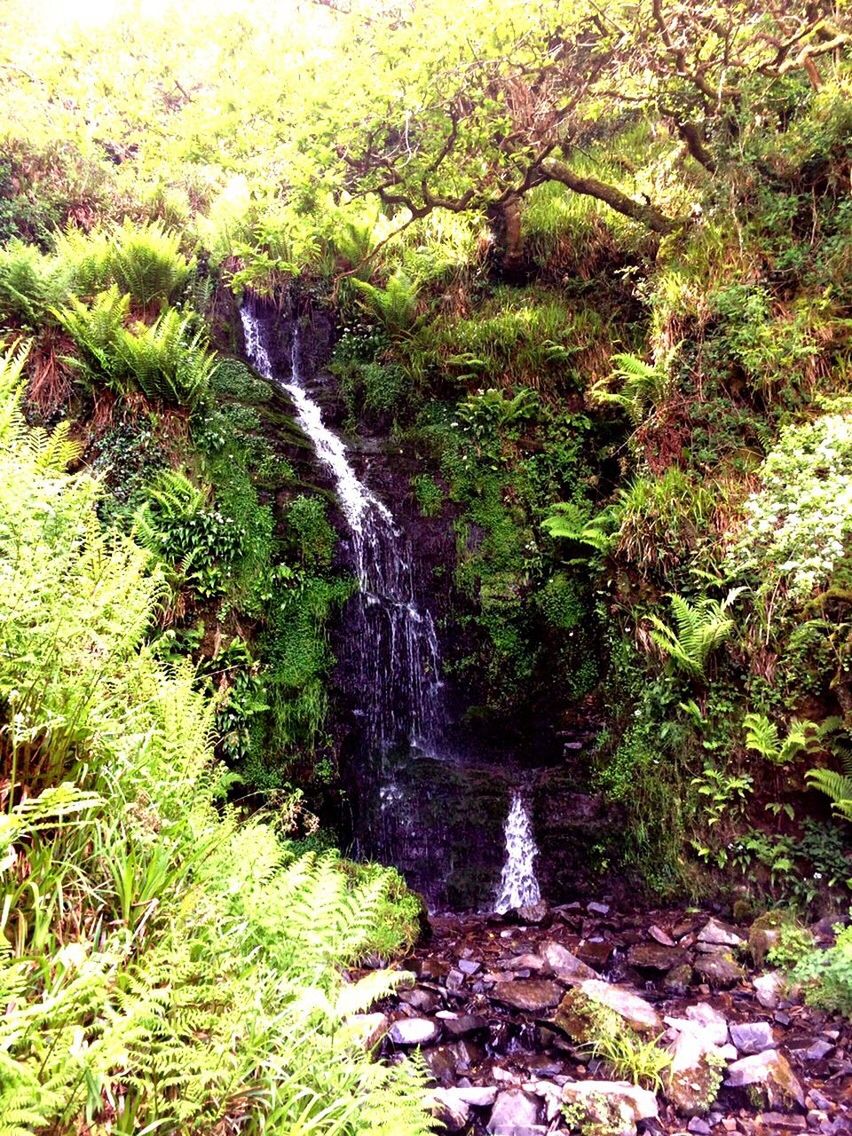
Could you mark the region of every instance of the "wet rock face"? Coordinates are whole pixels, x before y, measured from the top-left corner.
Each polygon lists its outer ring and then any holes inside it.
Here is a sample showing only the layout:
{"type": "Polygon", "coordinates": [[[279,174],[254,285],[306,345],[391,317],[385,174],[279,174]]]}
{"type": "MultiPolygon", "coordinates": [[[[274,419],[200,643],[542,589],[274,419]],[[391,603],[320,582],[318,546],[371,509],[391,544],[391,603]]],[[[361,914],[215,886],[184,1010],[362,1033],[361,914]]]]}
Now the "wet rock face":
{"type": "Polygon", "coordinates": [[[481,916],[434,916],[432,939],[405,965],[418,976],[413,986],[383,1004],[375,1028],[386,1031],[379,1051],[390,1059],[420,1048],[434,1082],[429,1105],[446,1130],[476,1136],[543,1136],[547,1133],[638,1136],[771,1136],[800,1131],[819,1136],[845,1136],[852,1131],[852,1024],[812,1010],[782,988],[772,991],[777,1004],[769,1008],[760,1001],[761,975],[750,972],[746,951],[729,940],[740,932],[695,914],[686,920],[677,912],[618,912],[610,903],[574,903],[552,907],[542,925],[481,916]],[[661,1073],[662,1087],[625,1083],[627,1067],[612,1067],[590,1046],[588,1005],[619,1021],[630,1045],[666,1049],[670,1063],[661,1073]],[[743,975],[727,988],[712,988],[694,967],[700,957],[730,951],[743,975]],[[631,964],[631,947],[661,945],[686,960],[668,971],[631,964]],[[598,970],[583,961],[590,945],[605,963],[598,970]],[[686,968],[683,991],[673,989],[667,978],[686,968]]]}

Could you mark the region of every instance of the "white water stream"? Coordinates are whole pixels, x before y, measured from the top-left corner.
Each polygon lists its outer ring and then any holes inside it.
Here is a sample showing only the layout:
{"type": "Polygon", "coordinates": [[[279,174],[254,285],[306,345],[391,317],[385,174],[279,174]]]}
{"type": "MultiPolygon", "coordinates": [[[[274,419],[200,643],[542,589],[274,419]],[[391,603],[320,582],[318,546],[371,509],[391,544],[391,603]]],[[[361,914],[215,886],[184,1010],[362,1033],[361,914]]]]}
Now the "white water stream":
{"type": "Polygon", "coordinates": [[[539,851],[535,841],[529,810],[519,791],[515,790],[512,795],[511,803],[505,826],[506,857],[498,890],[498,896],[494,909],[498,913],[504,913],[510,910],[538,902],[542,896],[535,872],[535,860],[539,851]]]}

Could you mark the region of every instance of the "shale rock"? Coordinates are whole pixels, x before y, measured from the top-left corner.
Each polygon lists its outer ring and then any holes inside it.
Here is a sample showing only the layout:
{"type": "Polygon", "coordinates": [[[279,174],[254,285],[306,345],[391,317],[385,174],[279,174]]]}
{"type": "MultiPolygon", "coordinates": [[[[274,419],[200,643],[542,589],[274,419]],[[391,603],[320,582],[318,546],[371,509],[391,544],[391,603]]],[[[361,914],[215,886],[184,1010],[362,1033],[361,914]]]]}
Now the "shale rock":
{"type": "Polygon", "coordinates": [[[578,1012],[582,1020],[582,997],[612,1010],[624,1019],[628,1025],[640,1032],[661,1032],[663,1027],[661,1019],[651,1004],[629,988],[595,979],[585,981],[567,993],[560,1003],[555,1016],[556,1024],[571,1036],[576,1036],[576,1021],[578,1012]]]}
{"type": "Polygon", "coordinates": [[[658,1105],[654,1094],[629,1083],[590,1080],[578,1082],[570,1082],[562,1087],[562,1102],[577,1118],[577,1123],[581,1130],[600,1131],[615,1136],[636,1136],[638,1121],[653,1120],[658,1117],[658,1105]]]}
{"type": "Polygon", "coordinates": [[[432,1116],[439,1120],[449,1132],[461,1132],[467,1127],[470,1115],[470,1104],[462,1099],[458,1095],[459,1090],[449,1089],[437,1089],[432,1092],[427,1100],[432,1116]]]}
{"type": "Polygon", "coordinates": [[[743,944],[743,938],[736,929],[712,917],[698,933],[698,943],[723,946],[739,946],[743,944]]]}
{"type": "Polygon", "coordinates": [[[416,1046],[428,1044],[438,1039],[440,1029],[436,1022],[423,1018],[401,1018],[394,1022],[391,1027],[388,1035],[395,1044],[403,1046],[416,1046]]]}
{"type": "Polygon", "coordinates": [[[731,1039],[740,1054],[747,1055],[756,1054],[774,1047],[775,1041],[772,1029],[767,1022],[748,1022],[730,1025],[730,1031],[731,1039]]]}
{"type": "Polygon", "coordinates": [[[773,1010],[777,1009],[786,985],[786,979],[780,971],[773,971],[754,978],[752,983],[758,1001],[764,1008],[773,1010]]]}
{"type": "Polygon", "coordinates": [[[699,955],[694,964],[696,970],[713,988],[725,988],[731,986],[745,978],[745,973],[743,969],[734,959],[729,951],[715,951],[710,953],[699,955]]]}
{"type": "Polygon", "coordinates": [[[500,982],[495,985],[492,995],[497,1001],[528,1013],[539,1014],[558,1005],[563,993],[563,988],[554,981],[546,979],[517,979],[513,981],[500,982]]]}
{"type": "Polygon", "coordinates": [[[782,1111],[791,1109],[797,1105],[804,1109],[804,1093],[786,1058],[776,1050],[767,1050],[758,1054],[745,1057],[729,1066],[724,1084],[729,1088],[753,1087],[764,1099],[770,1110],[782,1111]]]}
{"type": "Polygon", "coordinates": [[[560,944],[554,941],[548,941],[542,945],[542,955],[546,963],[554,974],[563,981],[573,983],[598,978],[598,973],[560,944]]]}
{"type": "Polygon", "coordinates": [[[494,1136],[534,1136],[539,1132],[544,1133],[546,1128],[538,1126],[540,1106],[537,1098],[519,1089],[498,1092],[486,1130],[494,1136]]]}
{"type": "Polygon", "coordinates": [[[686,961],[686,955],[684,951],[657,943],[646,943],[631,946],[628,951],[627,958],[628,963],[638,969],[662,972],[667,972],[678,966],[683,965],[686,961]]]}

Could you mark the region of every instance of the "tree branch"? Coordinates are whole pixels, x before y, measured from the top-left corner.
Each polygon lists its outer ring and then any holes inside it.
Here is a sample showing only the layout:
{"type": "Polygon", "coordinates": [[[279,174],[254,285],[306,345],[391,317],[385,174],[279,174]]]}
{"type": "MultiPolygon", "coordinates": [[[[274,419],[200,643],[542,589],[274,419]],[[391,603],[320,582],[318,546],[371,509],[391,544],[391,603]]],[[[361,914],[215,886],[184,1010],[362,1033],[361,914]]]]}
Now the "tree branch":
{"type": "Polygon", "coordinates": [[[574,192],[592,197],[605,203],[617,212],[639,222],[660,235],[666,235],[675,231],[683,225],[686,221],[669,218],[651,205],[638,202],[624,194],[617,188],[592,178],[582,177],[576,174],[564,163],[556,159],[550,158],[543,163],[542,168],[549,178],[565,185],[574,192]]]}

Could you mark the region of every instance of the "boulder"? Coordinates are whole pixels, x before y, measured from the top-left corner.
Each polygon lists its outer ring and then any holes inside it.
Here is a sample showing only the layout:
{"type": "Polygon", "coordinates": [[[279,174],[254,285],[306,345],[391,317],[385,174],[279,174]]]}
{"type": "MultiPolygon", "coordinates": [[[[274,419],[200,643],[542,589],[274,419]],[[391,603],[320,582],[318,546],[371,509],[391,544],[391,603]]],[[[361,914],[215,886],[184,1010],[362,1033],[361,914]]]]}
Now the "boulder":
{"type": "Polygon", "coordinates": [[[698,933],[698,942],[712,945],[727,946],[741,946],[745,940],[736,929],[712,917],[698,933]]]}
{"type": "Polygon", "coordinates": [[[698,956],[694,964],[695,969],[713,988],[724,988],[729,987],[745,979],[745,973],[743,969],[734,959],[729,951],[714,951],[709,953],[698,956]]]}
{"type": "Polygon", "coordinates": [[[754,978],[752,982],[758,1002],[765,1008],[773,1010],[777,1009],[786,985],[786,979],[780,971],[773,971],[754,978]]]}
{"type": "Polygon", "coordinates": [[[627,962],[638,969],[662,972],[667,972],[685,963],[687,956],[683,950],[653,942],[642,944],[636,944],[630,947],[627,954],[627,962]]]}
{"type": "Polygon", "coordinates": [[[678,996],[682,996],[686,994],[693,980],[693,970],[691,964],[686,963],[674,968],[665,975],[662,984],[663,988],[667,993],[678,996]]]}
{"type": "Polygon", "coordinates": [[[545,968],[545,960],[538,955],[530,953],[525,953],[506,959],[501,959],[496,965],[503,970],[519,971],[523,970],[539,972],[545,968]]]}
{"type": "Polygon", "coordinates": [[[650,1003],[628,987],[608,983],[598,979],[583,982],[567,993],[558,1007],[555,1017],[556,1024],[571,1036],[575,1036],[570,1025],[572,1016],[576,1015],[578,1006],[577,995],[582,996],[597,1004],[608,1008],[623,1018],[630,1027],[640,1032],[660,1033],[663,1028],[663,1021],[650,1003]]]}
{"type": "Polygon", "coordinates": [[[470,1113],[470,1104],[458,1096],[458,1090],[449,1088],[433,1090],[426,1100],[432,1116],[443,1124],[449,1132],[463,1132],[468,1125],[470,1113]]]}
{"type": "Polygon", "coordinates": [[[788,1110],[798,1106],[804,1109],[804,1093],[786,1058],[776,1050],[766,1050],[758,1054],[744,1057],[729,1066],[724,1084],[730,1088],[752,1088],[764,1099],[770,1110],[788,1110]]]}
{"type": "Polygon", "coordinates": [[[671,1049],[672,1061],[664,1076],[665,1094],[681,1114],[692,1117],[706,1114],[715,1101],[722,1083],[722,1072],[725,1062],[719,1051],[699,1025],[685,1021],[686,1029],[678,1033],[671,1049]]]}
{"type": "Polygon", "coordinates": [[[626,1082],[614,1082],[589,1080],[566,1083],[562,1089],[563,1107],[570,1111],[576,1127],[583,1131],[605,1131],[609,1136],[636,1136],[638,1121],[658,1119],[657,1099],[653,1093],[626,1082]]]}
{"type": "Polygon", "coordinates": [[[460,1099],[472,1107],[492,1107],[496,1099],[498,1090],[495,1086],[472,1086],[455,1088],[451,1091],[460,1099]]]}
{"type": "Polygon", "coordinates": [[[772,1029],[768,1023],[762,1021],[731,1024],[730,1029],[731,1040],[740,1054],[753,1055],[774,1047],[775,1041],[772,1029]]]}
{"type": "Polygon", "coordinates": [[[445,1033],[453,1038],[460,1038],[487,1029],[488,1020],[480,1015],[457,1015],[446,1012],[440,1012],[437,1016],[445,1033]]]}
{"type": "Polygon", "coordinates": [[[560,944],[554,941],[547,941],[541,948],[543,959],[551,970],[560,980],[571,983],[598,978],[598,973],[560,944]]]}
{"type": "Polygon", "coordinates": [[[502,1003],[528,1013],[539,1014],[558,1005],[563,994],[563,988],[554,981],[547,979],[518,979],[496,983],[491,996],[502,1003]]]}
{"type": "Polygon", "coordinates": [[[430,1019],[413,1017],[399,1019],[392,1024],[388,1036],[396,1045],[407,1046],[416,1046],[428,1044],[437,1040],[440,1033],[440,1027],[436,1022],[430,1019]]]}
{"type": "Polygon", "coordinates": [[[517,909],[517,915],[520,923],[539,925],[543,924],[549,920],[550,916],[550,911],[548,905],[542,899],[534,903],[525,905],[517,909]]]}
{"type": "Polygon", "coordinates": [[[724,1015],[706,1002],[700,1002],[686,1008],[685,1014],[688,1021],[700,1027],[706,1034],[711,1044],[718,1046],[725,1046],[728,1040],[728,1022],[724,1015]]]}
{"type": "Polygon", "coordinates": [[[537,1098],[519,1089],[511,1089],[498,1092],[486,1130],[494,1136],[529,1136],[546,1130],[538,1125],[540,1108],[540,1104],[537,1098]]]}

